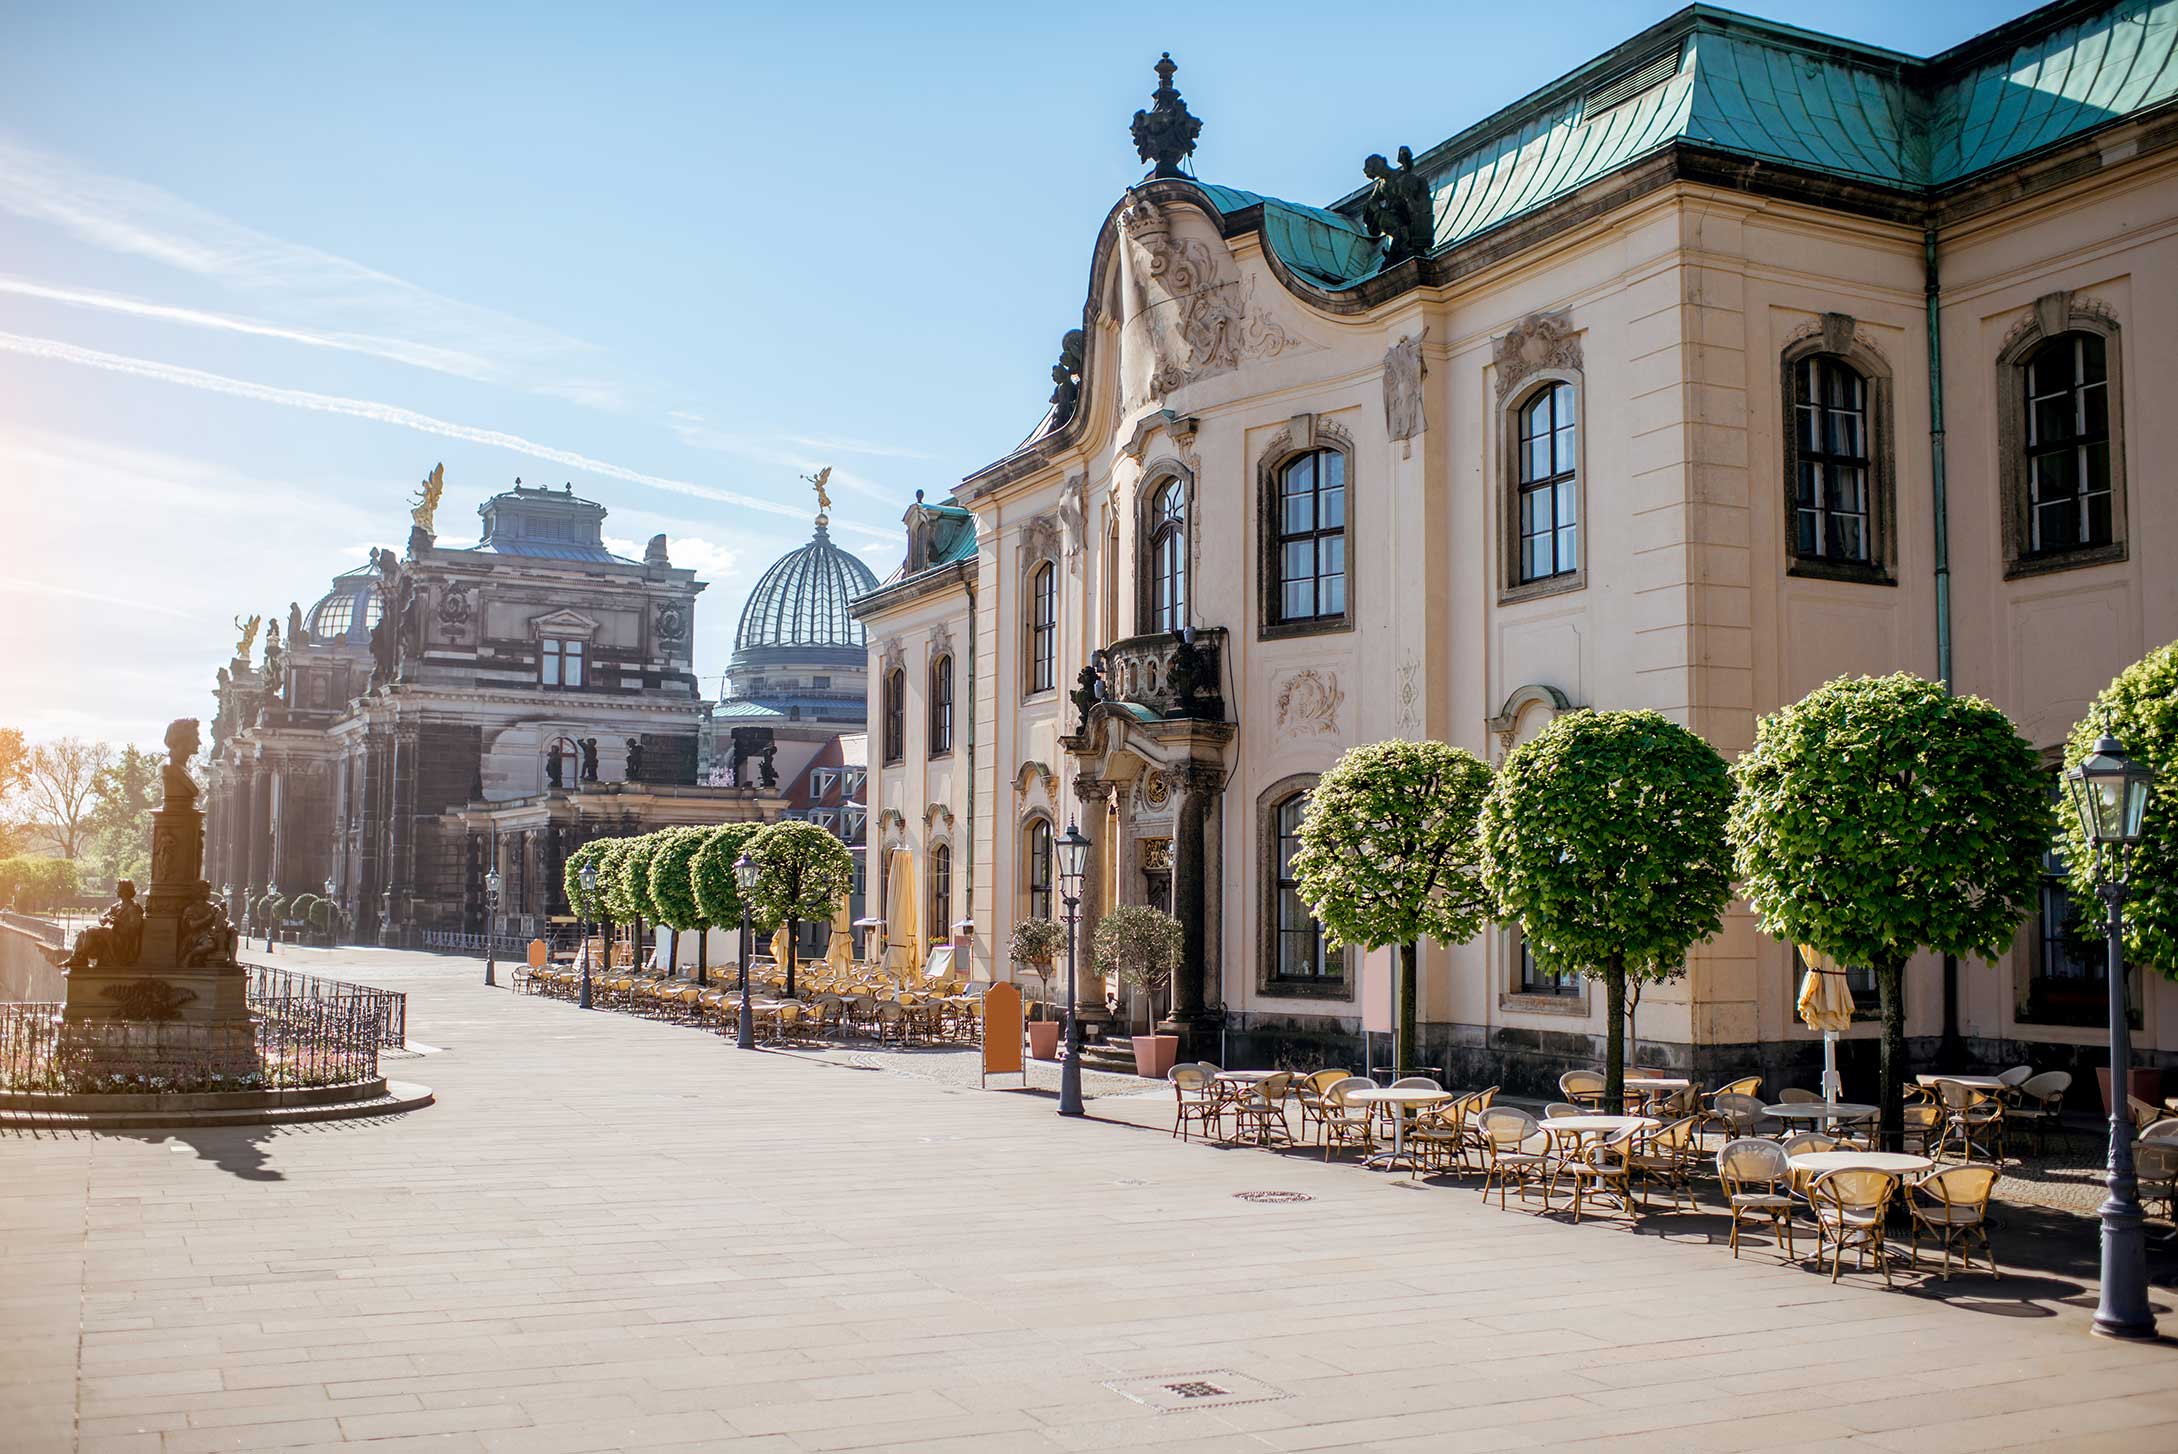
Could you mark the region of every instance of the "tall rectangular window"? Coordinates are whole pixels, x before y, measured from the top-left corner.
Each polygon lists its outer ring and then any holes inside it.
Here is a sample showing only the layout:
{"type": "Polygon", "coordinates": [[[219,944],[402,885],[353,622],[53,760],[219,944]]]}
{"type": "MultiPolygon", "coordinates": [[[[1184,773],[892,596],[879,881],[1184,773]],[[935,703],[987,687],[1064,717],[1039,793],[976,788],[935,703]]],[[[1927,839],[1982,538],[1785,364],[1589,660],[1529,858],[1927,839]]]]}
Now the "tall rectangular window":
{"type": "Polygon", "coordinates": [[[1327,950],[1323,930],[1311,905],[1300,895],[1291,864],[1300,847],[1300,830],[1309,795],[1304,791],[1283,799],[1274,807],[1276,838],[1273,892],[1276,904],[1276,956],[1272,971],[1278,979],[1322,980],[1340,978],[1344,969],[1343,956],[1327,950]]]}
{"type": "Polygon", "coordinates": [[[1525,995],[1576,996],[1580,993],[1580,975],[1572,972],[1559,973],[1542,971],[1524,935],[1518,935],[1519,965],[1518,992],[1525,995]]]}
{"type": "Polygon", "coordinates": [[[1054,838],[1050,822],[1042,817],[1030,821],[1027,834],[1026,886],[1030,918],[1047,919],[1053,918],[1054,887],[1054,838]]]}
{"type": "Polygon", "coordinates": [[[579,688],[584,685],[584,642],[578,639],[543,638],[541,642],[540,677],[542,685],[549,687],[579,688]]]}
{"type": "Polygon", "coordinates": [[[1872,560],[1869,487],[1870,463],[1866,380],[1855,370],[1837,358],[1815,354],[1794,364],[1795,458],[1795,553],[1803,558],[1864,565],[1872,560]]]}
{"type": "Polygon", "coordinates": [[[1292,460],[1279,469],[1273,506],[1276,522],[1271,565],[1276,583],[1272,599],[1278,624],[1338,621],[1347,611],[1347,513],[1345,454],[1334,450],[1315,450],[1292,460]]]}
{"type": "Polygon", "coordinates": [[[1028,691],[1033,694],[1053,690],[1056,684],[1057,592],[1055,564],[1048,561],[1035,568],[1030,583],[1028,691]]]}
{"type": "Polygon", "coordinates": [[[929,755],[940,756],[951,752],[953,744],[954,686],[953,658],[947,653],[937,658],[930,668],[929,697],[929,755]]]}
{"type": "Polygon", "coordinates": [[[2054,552],[2107,545],[2113,540],[2108,381],[2104,339],[2092,333],[2074,332],[2056,336],[2034,352],[2026,370],[2026,445],[2028,480],[2028,543],[2031,553],[2054,552]]]}
{"type": "Polygon", "coordinates": [[[1518,581],[1523,584],[1573,572],[1580,568],[1577,485],[1577,429],[1573,386],[1562,382],[1544,386],[1521,409],[1518,416],[1518,581]]]}

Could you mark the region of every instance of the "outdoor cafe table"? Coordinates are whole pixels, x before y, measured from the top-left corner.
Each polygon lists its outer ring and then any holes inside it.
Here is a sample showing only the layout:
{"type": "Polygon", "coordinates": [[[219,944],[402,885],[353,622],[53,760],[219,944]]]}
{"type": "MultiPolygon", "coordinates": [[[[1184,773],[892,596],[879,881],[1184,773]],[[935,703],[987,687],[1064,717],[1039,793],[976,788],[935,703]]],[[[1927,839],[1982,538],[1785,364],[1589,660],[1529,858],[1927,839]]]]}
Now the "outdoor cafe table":
{"type": "Polygon", "coordinates": [[[1996,1076],[1967,1075],[1919,1074],[1915,1078],[1918,1085],[1932,1088],[1938,1084],[1947,1081],[1977,1090],[1993,1093],[2008,1089],[2006,1083],[1996,1076]]]}
{"type": "Polygon", "coordinates": [[[1444,1103],[1455,1098],[1452,1093],[1423,1087],[1396,1087],[1351,1091],[1344,1096],[1349,1104],[1386,1105],[1392,1108],[1394,1131],[1394,1148],[1389,1152],[1380,1152],[1366,1159],[1363,1165],[1373,1165],[1381,1161],[1389,1170],[1406,1160],[1404,1149],[1404,1130],[1409,1110],[1419,1109],[1444,1103]]]}
{"type": "Polygon", "coordinates": [[[1844,1169],[1867,1169],[1887,1172],[1899,1177],[1932,1169],[1935,1163],[1931,1158],[1906,1153],[1857,1151],[1805,1152],[1791,1156],[1788,1163],[1795,1172],[1805,1173],[1809,1181],[1827,1172],[1844,1169]]]}
{"type": "Polygon", "coordinates": [[[1855,1120],[1879,1114],[1879,1107],[1870,1104],[1842,1102],[1790,1102],[1764,1106],[1764,1114],[1773,1118],[1790,1122],[1801,1121],[1824,1123],[1840,1120],[1855,1120]]]}
{"type": "Polygon", "coordinates": [[[1554,1136],[1570,1133],[1577,1141],[1592,1136],[1606,1136],[1629,1128],[1645,1131],[1657,1129],[1661,1124],[1656,1118],[1637,1115],[1584,1114],[1551,1118],[1540,1122],[1541,1128],[1554,1136]]]}
{"type": "Polygon", "coordinates": [[[1221,1103],[1240,1100],[1246,1089],[1262,1083],[1280,1072],[1272,1070],[1222,1070],[1213,1075],[1213,1083],[1220,1087],[1221,1103]]]}

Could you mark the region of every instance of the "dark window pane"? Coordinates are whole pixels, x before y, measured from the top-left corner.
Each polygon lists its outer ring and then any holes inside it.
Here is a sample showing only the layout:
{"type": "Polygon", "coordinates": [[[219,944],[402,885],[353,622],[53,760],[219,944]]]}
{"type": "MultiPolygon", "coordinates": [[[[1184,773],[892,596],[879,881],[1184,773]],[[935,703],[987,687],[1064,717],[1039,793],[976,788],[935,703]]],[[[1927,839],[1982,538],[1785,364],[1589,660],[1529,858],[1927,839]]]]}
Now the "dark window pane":
{"type": "Polygon", "coordinates": [[[1328,617],[1335,617],[1344,614],[1346,607],[1345,578],[1342,574],[1326,578],[1321,584],[1320,593],[1321,615],[1328,617]]]}
{"type": "Polygon", "coordinates": [[[2080,406],[2081,424],[2080,433],[2089,438],[2101,438],[2108,435],[2108,390],[2106,384],[2094,384],[2082,390],[2080,406]]]}
{"type": "Polygon", "coordinates": [[[2088,496],[2084,503],[2087,518],[2085,535],[2082,544],[2106,545],[2112,538],[2111,497],[2107,492],[2088,496]]]}
{"type": "Polygon", "coordinates": [[[1345,513],[1344,509],[1345,493],[1343,487],[1333,488],[1327,487],[1320,497],[1320,509],[1321,529],[1342,529],[1345,524],[1345,513]]]}
{"type": "Polygon", "coordinates": [[[2106,341],[2098,335],[2082,333],[2075,336],[2078,344],[2079,355],[2077,377],[2082,384],[2100,383],[2106,379],[2106,341]]]}

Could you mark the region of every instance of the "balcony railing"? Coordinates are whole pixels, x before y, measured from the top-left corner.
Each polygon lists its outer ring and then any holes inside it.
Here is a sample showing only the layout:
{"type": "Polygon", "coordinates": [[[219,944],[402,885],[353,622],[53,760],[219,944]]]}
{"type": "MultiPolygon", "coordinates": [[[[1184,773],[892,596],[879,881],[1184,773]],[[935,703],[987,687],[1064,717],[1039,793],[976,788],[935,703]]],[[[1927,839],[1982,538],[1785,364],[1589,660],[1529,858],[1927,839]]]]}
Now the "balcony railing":
{"type": "Polygon", "coordinates": [[[1178,633],[1152,633],[1115,642],[1102,653],[1102,697],[1142,708],[1162,718],[1218,722],[1226,721],[1222,684],[1223,653],[1227,634],[1224,628],[1195,628],[1185,637],[1178,633]]]}

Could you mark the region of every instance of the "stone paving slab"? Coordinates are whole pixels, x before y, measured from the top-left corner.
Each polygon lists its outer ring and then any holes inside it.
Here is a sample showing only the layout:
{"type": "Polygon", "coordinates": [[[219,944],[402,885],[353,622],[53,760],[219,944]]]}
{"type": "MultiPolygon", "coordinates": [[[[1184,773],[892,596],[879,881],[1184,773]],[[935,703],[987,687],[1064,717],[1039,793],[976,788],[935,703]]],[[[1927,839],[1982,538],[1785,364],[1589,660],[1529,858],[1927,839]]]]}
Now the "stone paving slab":
{"type": "Polygon", "coordinates": [[[283,964],[408,991],[412,1037],[433,1047],[393,1071],[434,1086],[437,1104],[383,1121],[134,1134],[16,1133],[0,1148],[0,1449],[742,1450],[1461,1449],[2178,1449],[2178,1349],[2088,1338],[2094,1288],[2074,1259],[2033,1271],[2037,1224],[1999,1232],[2005,1279],[1848,1276],[1838,1284],[1753,1246],[1735,1263],[1703,1218],[1660,1219],[1642,1232],[1485,1207],[1471,1185],[1423,1186],[1319,1159],[1173,1142],[1164,1091],[1108,1076],[1085,1122],[1057,1118],[1049,1089],[979,1091],[934,1056],[901,1073],[845,1053],[738,1052],[716,1035],[484,988],[475,961],[379,952],[281,950],[283,964]],[[1283,1397],[1159,1412],[1109,1386],[1214,1380],[1219,1369],[1283,1397]],[[1243,1202],[1253,1190],[1297,1191],[1307,1201],[1243,1202]]]}

